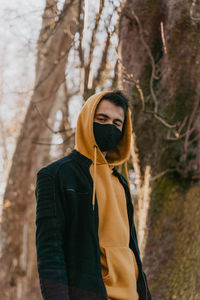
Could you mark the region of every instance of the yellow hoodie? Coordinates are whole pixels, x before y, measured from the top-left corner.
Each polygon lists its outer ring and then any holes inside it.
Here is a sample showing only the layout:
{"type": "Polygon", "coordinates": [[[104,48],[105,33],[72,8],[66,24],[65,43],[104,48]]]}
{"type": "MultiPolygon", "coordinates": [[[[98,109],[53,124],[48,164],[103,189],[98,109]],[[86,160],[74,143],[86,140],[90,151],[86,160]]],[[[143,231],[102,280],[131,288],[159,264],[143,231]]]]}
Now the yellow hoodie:
{"type": "Polygon", "coordinates": [[[138,269],[135,257],[133,252],[129,247],[130,232],[127,212],[125,192],[123,187],[116,176],[112,175],[112,168],[121,164],[128,160],[130,152],[132,127],[130,110],[128,110],[124,133],[122,138],[115,150],[108,151],[106,159],[96,143],[93,132],[93,123],[95,111],[100,99],[109,92],[102,92],[92,96],[87,100],[78,117],[76,133],[76,142],[75,149],[93,161],[90,168],[90,172],[94,182],[93,191],[97,195],[99,218],[99,239],[101,254],[101,269],[102,275],[107,291],[108,297],[113,300],[137,300],[138,298],[136,283],[138,276],[138,269]]]}

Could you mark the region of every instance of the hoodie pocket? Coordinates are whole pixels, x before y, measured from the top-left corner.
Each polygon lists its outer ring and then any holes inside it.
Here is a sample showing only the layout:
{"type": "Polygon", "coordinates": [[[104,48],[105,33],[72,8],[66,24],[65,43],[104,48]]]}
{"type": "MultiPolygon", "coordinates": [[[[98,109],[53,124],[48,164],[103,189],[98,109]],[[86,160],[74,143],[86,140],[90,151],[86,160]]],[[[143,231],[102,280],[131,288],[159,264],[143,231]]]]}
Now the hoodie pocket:
{"type": "Polygon", "coordinates": [[[101,247],[101,270],[103,279],[106,284],[114,286],[118,283],[123,285],[126,286],[131,279],[132,277],[136,282],[138,275],[138,271],[137,264],[135,259],[134,254],[130,248],[128,247],[118,246],[120,247],[101,247]]]}
{"type": "Polygon", "coordinates": [[[103,279],[105,282],[109,281],[111,278],[111,266],[110,261],[109,252],[107,248],[101,247],[101,271],[103,279]]]}

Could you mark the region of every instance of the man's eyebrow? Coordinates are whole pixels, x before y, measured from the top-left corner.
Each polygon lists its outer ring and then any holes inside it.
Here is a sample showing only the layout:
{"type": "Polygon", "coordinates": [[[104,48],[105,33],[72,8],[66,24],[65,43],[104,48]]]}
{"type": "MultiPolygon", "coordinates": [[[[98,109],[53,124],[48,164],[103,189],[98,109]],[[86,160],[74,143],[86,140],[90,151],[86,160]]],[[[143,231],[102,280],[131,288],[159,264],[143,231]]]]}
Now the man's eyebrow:
{"type": "Polygon", "coordinates": [[[103,113],[98,113],[94,115],[96,116],[100,116],[104,117],[109,118],[109,116],[103,113]]]}
{"type": "MultiPolygon", "coordinates": [[[[109,116],[103,113],[98,113],[94,116],[101,116],[107,118],[109,118],[109,116]]],[[[115,119],[113,120],[121,123],[122,123],[124,122],[120,119],[115,119]]]]}

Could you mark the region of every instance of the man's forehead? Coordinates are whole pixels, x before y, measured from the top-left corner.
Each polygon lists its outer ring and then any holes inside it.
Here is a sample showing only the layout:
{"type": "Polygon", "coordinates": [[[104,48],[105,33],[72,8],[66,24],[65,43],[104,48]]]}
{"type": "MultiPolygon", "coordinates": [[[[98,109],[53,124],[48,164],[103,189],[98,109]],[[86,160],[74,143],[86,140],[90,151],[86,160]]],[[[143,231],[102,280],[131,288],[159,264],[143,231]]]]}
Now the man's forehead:
{"type": "Polygon", "coordinates": [[[106,114],[110,117],[115,118],[119,118],[123,120],[124,120],[124,111],[122,107],[120,106],[118,106],[108,100],[104,99],[106,100],[101,100],[96,109],[95,115],[99,114],[101,113],[106,114]]]}

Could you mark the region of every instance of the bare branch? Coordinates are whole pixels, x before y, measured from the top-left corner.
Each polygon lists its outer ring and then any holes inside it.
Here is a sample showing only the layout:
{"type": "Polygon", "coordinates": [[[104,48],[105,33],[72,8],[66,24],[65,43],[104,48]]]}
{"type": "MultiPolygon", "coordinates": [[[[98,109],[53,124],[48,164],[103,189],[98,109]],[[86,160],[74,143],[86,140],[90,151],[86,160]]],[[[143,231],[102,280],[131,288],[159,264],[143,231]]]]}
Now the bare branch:
{"type": "Polygon", "coordinates": [[[133,9],[132,11],[132,15],[136,21],[137,24],[139,29],[139,33],[140,35],[141,41],[143,45],[146,50],[151,62],[152,67],[152,71],[150,81],[150,90],[152,98],[154,102],[155,107],[154,108],[155,113],[157,113],[158,109],[158,101],[154,91],[153,85],[154,81],[155,78],[156,80],[156,71],[155,62],[149,46],[147,44],[144,39],[143,29],[141,23],[139,19],[135,13],[133,9]]]}
{"type": "Polygon", "coordinates": [[[61,143],[48,143],[32,140],[32,143],[35,144],[41,145],[44,146],[60,146],[64,144],[71,138],[76,134],[74,132],[69,136],[61,143]]]}
{"type": "Polygon", "coordinates": [[[92,32],[92,36],[91,41],[89,47],[90,51],[89,52],[88,62],[86,66],[85,67],[85,88],[88,84],[89,75],[91,68],[92,58],[95,45],[95,39],[97,30],[102,14],[102,13],[104,6],[104,1],[100,1],[100,6],[99,11],[96,15],[96,19],[94,28],[92,32]]]}
{"type": "Polygon", "coordinates": [[[151,181],[154,181],[163,176],[167,173],[172,172],[173,172],[177,169],[173,168],[171,169],[167,169],[163,171],[151,178],[151,181]]]}
{"type": "Polygon", "coordinates": [[[184,133],[180,135],[176,135],[176,132],[175,135],[177,137],[171,137],[169,132],[168,135],[166,139],[169,140],[174,140],[174,141],[182,138],[186,136],[186,135],[190,135],[196,128],[196,123],[198,122],[195,122],[195,125],[189,130],[188,130],[184,133]]]}
{"type": "Polygon", "coordinates": [[[144,112],[145,109],[145,102],[144,95],[139,83],[139,79],[138,81],[137,79],[135,84],[140,96],[141,102],[142,100],[142,106],[144,112]]]}
{"type": "MultiPolygon", "coordinates": [[[[49,97],[54,96],[57,94],[59,88],[56,88],[54,91],[52,90],[49,91],[49,94],[48,94],[43,97],[41,97],[40,95],[39,100],[31,100],[31,104],[38,104],[42,102],[50,100],[49,99],[49,97]]],[[[70,97],[77,95],[80,91],[81,90],[76,90],[74,91],[69,93],[69,97],[70,97]]],[[[60,80],[60,84],[63,84],[65,82],[65,78],[62,80],[60,80]]],[[[50,73],[49,76],[51,75],[50,73]]]]}
{"type": "Polygon", "coordinates": [[[167,54],[167,50],[165,38],[164,30],[164,26],[163,22],[160,23],[161,29],[161,36],[163,44],[163,49],[165,54],[167,54]]]}
{"type": "Polygon", "coordinates": [[[177,138],[179,136],[187,121],[188,117],[189,116],[185,116],[185,117],[182,123],[177,131],[177,136],[176,134],[177,138]]]}
{"type": "Polygon", "coordinates": [[[53,130],[46,120],[45,118],[41,113],[38,108],[36,104],[34,104],[34,107],[37,111],[40,117],[45,125],[53,134],[57,134],[65,132],[71,130],[71,128],[67,129],[63,128],[65,129],[56,130],[58,131],[53,130]]]}
{"type": "Polygon", "coordinates": [[[97,73],[97,75],[94,81],[93,82],[93,88],[95,89],[97,86],[99,82],[103,72],[105,69],[107,63],[108,51],[109,50],[111,34],[110,34],[107,29],[107,38],[105,42],[105,46],[104,47],[102,56],[101,60],[97,73]]]}
{"type": "Polygon", "coordinates": [[[158,115],[159,114],[154,113],[154,117],[157,119],[164,125],[168,128],[175,128],[176,126],[176,124],[170,124],[168,123],[158,115]]]}
{"type": "Polygon", "coordinates": [[[40,34],[38,40],[38,51],[36,67],[36,71],[38,70],[41,63],[42,63],[43,57],[44,57],[46,53],[45,51],[47,50],[44,44],[46,44],[51,36],[52,36],[54,28],[55,28],[55,16],[56,18],[58,12],[57,7],[57,0],[46,0],[46,5],[42,18],[42,24],[40,34]]]}
{"type": "Polygon", "coordinates": [[[198,133],[193,139],[189,140],[188,145],[188,146],[192,144],[200,138],[200,133],[198,133]]]}
{"type": "MultiPolygon", "coordinates": [[[[198,97],[195,102],[194,105],[194,107],[191,115],[189,119],[188,125],[186,133],[186,137],[185,139],[184,146],[185,152],[187,152],[189,137],[190,133],[190,129],[192,125],[197,109],[199,105],[200,101],[199,97],[198,97]]],[[[195,123],[193,127],[194,129],[195,127],[195,123]]]]}
{"type": "Polygon", "coordinates": [[[80,67],[83,68],[84,66],[84,52],[82,47],[83,31],[84,25],[84,21],[83,16],[81,19],[81,14],[83,10],[82,5],[82,4],[81,0],[79,0],[79,26],[78,30],[79,34],[79,45],[78,50],[80,62],[80,67]]]}

